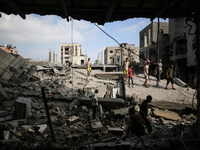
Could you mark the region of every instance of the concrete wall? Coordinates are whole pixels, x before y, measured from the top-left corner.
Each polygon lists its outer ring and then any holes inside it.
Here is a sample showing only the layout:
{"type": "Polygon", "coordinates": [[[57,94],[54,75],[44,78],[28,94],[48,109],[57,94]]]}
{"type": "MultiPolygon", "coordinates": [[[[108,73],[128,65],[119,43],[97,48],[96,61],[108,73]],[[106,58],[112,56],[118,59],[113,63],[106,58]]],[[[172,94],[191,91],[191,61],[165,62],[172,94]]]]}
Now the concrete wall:
{"type": "MultiPolygon", "coordinates": [[[[170,60],[175,61],[179,59],[187,58],[187,66],[195,66],[196,64],[195,60],[196,58],[195,52],[196,50],[195,43],[194,41],[195,35],[190,35],[189,32],[190,28],[185,22],[185,18],[179,18],[175,19],[170,19],[169,22],[169,26],[170,44],[172,45],[171,48],[171,55],[170,60]],[[181,41],[182,39],[183,43],[183,47],[185,44],[185,49],[186,49],[185,53],[181,54],[177,54],[176,49],[178,40],[181,41]]],[[[191,31],[193,33],[194,33],[196,29],[195,24],[191,22],[187,22],[192,26],[191,31]]]]}

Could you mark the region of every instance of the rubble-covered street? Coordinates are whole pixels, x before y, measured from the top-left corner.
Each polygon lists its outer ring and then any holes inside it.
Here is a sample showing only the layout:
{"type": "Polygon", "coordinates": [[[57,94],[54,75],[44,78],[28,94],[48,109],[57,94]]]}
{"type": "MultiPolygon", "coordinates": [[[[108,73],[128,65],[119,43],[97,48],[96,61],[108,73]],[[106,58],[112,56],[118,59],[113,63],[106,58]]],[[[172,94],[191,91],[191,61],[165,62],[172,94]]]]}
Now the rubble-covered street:
{"type": "Polygon", "coordinates": [[[164,90],[166,80],[161,80],[159,88],[155,87],[156,83],[156,79],[150,75],[149,83],[150,87],[146,88],[142,85],[144,81],[142,74],[134,75],[135,88],[130,88],[125,84],[122,72],[104,72],[100,70],[92,70],[91,76],[87,76],[86,69],[73,69],[53,67],[32,66],[27,63],[24,66],[24,59],[18,56],[7,56],[5,59],[12,57],[12,61],[6,63],[1,65],[0,90],[0,101],[1,105],[0,110],[0,150],[20,149],[24,150],[33,149],[143,149],[141,142],[136,146],[133,145],[138,139],[136,136],[127,138],[126,134],[129,116],[128,109],[135,106],[137,113],[141,103],[148,95],[152,95],[153,99],[151,103],[155,111],[149,111],[149,118],[152,124],[153,132],[149,133],[147,129],[144,137],[145,148],[154,150],[165,149],[199,149],[196,137],[197,130],[196,125],[196,110],[191,107],[196,108],[196,97],[194,89],[182,87],[176,85],[176,90],[164,90]],[[99,89],[98,97],[99,101],[98,114],[98,119],[93,119],[91,101],[89,97],[95,89],[99,89]],[[44,99],[41,89],[44,86],[53,132],[51,132],[46,113],[44,99]],[[13,65],[14,61],[19,65],[13,65]]]}

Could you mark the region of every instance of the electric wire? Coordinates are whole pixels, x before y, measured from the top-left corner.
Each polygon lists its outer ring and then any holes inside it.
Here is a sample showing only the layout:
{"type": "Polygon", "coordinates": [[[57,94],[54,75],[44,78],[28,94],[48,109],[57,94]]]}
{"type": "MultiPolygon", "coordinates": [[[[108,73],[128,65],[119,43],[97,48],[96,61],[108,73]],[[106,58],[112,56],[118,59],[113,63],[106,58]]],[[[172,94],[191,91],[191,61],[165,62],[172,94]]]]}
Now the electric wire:
{"type": "MultiPolygon", "coordinates": [[[[145,60],[145,58],[137,54],[133,51],[132,51],[129,49],[121,45],[115,38],[110,35],[105,31],[98,25],[96,23],[92,23],[98,28],[109,37],[115,41],[120,47],[126,50],[127,50],[140,58],[143,58],[141,59],[145,60]]],[[[152,64],[154,63],[149,63],[152,64]]]]}

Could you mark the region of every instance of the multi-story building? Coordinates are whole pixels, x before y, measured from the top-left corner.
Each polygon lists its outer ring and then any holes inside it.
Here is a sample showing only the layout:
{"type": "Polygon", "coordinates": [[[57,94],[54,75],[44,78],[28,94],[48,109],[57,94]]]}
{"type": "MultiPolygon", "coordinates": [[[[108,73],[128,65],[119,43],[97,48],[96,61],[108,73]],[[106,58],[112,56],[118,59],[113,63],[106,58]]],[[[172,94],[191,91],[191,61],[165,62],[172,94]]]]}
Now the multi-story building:
{"type": "Polygon", "coordinates": [[[196,72],[196,58],[195,51],[196,53],[195,32],[196,28],[195,24],[191,21],[186,22],[186,18],[177,18],[173,19],[169,19],[169,25],[170,45],[170,60],[173,62],[175,70],[175,77],[177,77],[186,82],[189,84],[192,83],[196,72]]]}
{"type": "MultiPolygon", "coordinates": [[[[106,47],[106,49],[104,51],[104,64],[116,64],[120,65],[121,63],[121,47],[106,47]]],[[[132,44],[123,43],[123,46],[130,50],[130,51],[123,49],[122,60],[123,61],[125,61],[126,58],[130,58],[128,59],[136,62],[139,62],[139,47],[135,47],[135,46],[136,45],[132,44]],[[132,53],[133,52],[135,53],[132,53]]]]}
{"type": "MultiPolygon", "coordinates": [[[[151,62],[152,63],[156,64],[157,44],[157,36],[158,26],[158,22],[154,22],[152,23],[151,23],[142,30],[140,32],[140,66],[141,70],[143,70],[144,62],[146,57],[148,57],[151,62]]],[[[169,47],[169,27],[168,22],[160,22],[160,26],[159,43],[159,59],[162,59],[163,66],[165,66],[162,68],[166,68],[168,67],[170,62],[169,59],[170,54],[169,47]]],[[[154,65],[150,65],[150,73],[152,73],[155,67],[154,65]]]]}
{"type": "Polygon", "coordinates": [[[82,54],[81,44],[77,43],[72,44],[68,44],[62,43],[59,49],[59,60],[61,65],[62,65],[66,62],[65,61],[69,59],[72,60],[72,64],[76,65],[80,65],[85,64],[85,63],[87,60],[87,56],[82,54]]]}

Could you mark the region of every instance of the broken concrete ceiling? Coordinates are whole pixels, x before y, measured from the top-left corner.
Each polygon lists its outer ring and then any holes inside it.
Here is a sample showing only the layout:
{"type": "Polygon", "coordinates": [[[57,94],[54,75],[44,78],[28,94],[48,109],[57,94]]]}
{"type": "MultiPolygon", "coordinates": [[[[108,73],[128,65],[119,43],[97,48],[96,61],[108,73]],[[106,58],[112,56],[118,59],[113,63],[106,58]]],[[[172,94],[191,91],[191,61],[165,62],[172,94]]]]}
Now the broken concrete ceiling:
{"type": "Polygon", "coordinates": [[[197,0],[97,0],[99,1],[90,0],[48,0],[0,0],[0,12],[3,12],[7,14],[19,14],[24,20],[27,13],[28,14],[33,14],[31,13],[42,15],[56,15],[60,16],[69,20],[69,17],[79,20],[83,19],[91,22],[95,22],[99,24],[103,24],[107,22],[111,22],[119,20],[125,20],[131,18],[138,17],[142,17],[154,19],[155,17],[168,18],[183,17],[190,16],[194,12],[198,12],[200,7],[197,0]]]}

